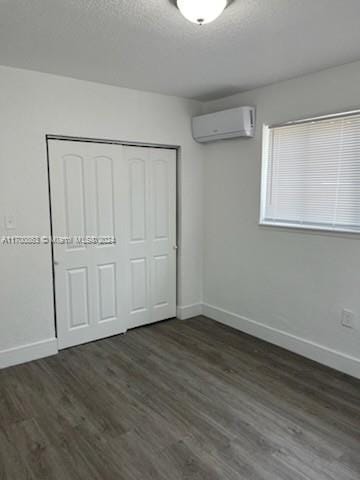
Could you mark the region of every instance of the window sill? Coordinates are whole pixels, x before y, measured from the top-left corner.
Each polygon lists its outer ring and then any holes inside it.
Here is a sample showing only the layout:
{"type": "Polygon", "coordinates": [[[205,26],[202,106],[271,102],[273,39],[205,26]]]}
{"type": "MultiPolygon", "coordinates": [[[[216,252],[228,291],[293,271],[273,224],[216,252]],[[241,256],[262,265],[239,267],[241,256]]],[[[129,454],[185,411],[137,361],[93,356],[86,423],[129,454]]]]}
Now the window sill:
{"type": "Polygon", "coordinates": [[[280,223],[268,221],[261,220],[258,225],[261,227],[271,228],[285,230],[292,233],[308,233],[318,235],[332,236],[339,237],[355,238],[360,235],[360,231],[348,229],[331,229],[326,227],[316,226],[310,226],[297,224],[287,223],[280,223]]]}

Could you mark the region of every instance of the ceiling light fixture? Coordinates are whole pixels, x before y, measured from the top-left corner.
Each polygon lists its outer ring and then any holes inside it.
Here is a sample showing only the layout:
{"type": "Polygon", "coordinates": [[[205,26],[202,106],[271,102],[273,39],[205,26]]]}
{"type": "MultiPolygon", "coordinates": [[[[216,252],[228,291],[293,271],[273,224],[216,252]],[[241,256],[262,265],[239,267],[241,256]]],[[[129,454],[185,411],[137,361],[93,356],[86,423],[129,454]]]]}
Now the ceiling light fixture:
{"type": "Polygon", "coordinates": [[[212,22],[221,15],[227,5],[227,0],[177,0],[177,5],[180,11],[185,18],[194,23],[201,25],[212,22]]]}

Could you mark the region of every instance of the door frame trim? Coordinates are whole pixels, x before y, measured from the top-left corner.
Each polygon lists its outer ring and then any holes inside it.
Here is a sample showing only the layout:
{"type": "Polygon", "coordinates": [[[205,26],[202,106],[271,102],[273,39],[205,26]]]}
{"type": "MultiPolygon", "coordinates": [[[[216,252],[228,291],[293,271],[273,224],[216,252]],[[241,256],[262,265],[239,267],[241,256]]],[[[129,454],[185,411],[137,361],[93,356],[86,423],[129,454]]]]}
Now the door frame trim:
{"type": "MultiPolygon", "coordinates": [[[[179,251],[180,247],[179,242],[180,220],[180,187],[179,183],[181,178],[180,171],[180,165],[181,145],[160,144],[156,143],[130,141],[111,139],[104,139],[98,138],[73,136],[54,134],[45,134],[46,150],[47,172],[48,194],[49,220],[50,224],[50,236],[53,237],[53,228],[52,209],[51,196],[50,165],[49,140],[87,143],[110,144],[126,146],[131,146],[149,148],[156,148],[176,151],[176,190],[175,194],[176,198],[176,242],[178,246],[176,262],[176,303],[177,305],[179,296],[178,292],[179,284],[178,278],[179,270],[179,251]]],[[[51,241],[51,251],[52,283],[55,337],[58,343],[56,300],[55,278],[54,247],[51,241]]]]}
{"type": "Polygon", "coordinates": [[[112,139],[105,138],[105,139],[89,137],[85,137],[71,136],[62,135],[46,134],[46,143],[49,140],[72,141],[73,142],[90,143],[113,144],[128,146],[133,146],[151,148],[159,148],[166,149],[179,150],[180,146],[178,145],[164,144],[144,142],[128,141],[124,140],[112,139]]]}

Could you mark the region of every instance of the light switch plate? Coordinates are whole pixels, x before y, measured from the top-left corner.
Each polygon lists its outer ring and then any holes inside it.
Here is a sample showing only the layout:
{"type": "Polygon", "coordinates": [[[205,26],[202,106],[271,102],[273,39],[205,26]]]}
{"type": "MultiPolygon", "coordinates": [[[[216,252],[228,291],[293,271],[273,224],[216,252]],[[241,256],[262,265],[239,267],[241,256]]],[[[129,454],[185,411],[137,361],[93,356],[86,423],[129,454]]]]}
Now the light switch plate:
{"type": "Polygon", "coordinates": [[[341,316],[341,325],[347,328],[354,329],[355,327],[355,316],[354,312],[351,311],[346,309],[343,309],[341,316]]]}
{"type": "Polygon", "coordinates": [[[16,228],[16,221],[14,216],[12,215],[7,215],[6,214],[4,224],[5,222],[5,227],[7,230],[11,230],[16,228]]]}

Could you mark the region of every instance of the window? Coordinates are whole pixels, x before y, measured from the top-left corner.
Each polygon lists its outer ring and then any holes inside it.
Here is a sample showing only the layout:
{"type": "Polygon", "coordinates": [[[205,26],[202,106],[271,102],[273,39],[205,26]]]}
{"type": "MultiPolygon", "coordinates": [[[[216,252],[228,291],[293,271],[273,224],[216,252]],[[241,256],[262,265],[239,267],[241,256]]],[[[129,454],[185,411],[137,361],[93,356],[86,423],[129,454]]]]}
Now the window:
{"type": "Polygon", "coordinates": [[[360,232],[360,112],[350,112],[348,113],[289,123],[282,125],[264,128],[262,192],[260,224],[351,232],[360,232]]]}

